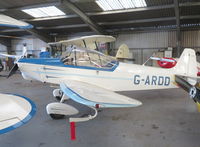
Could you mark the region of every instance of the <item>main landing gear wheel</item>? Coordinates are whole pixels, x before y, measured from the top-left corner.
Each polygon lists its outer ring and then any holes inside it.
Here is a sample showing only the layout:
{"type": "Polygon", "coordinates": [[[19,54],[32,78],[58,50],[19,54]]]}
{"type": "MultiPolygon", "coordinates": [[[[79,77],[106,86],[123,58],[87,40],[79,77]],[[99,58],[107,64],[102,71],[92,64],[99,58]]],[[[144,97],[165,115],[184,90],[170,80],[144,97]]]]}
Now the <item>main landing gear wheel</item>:
{"type": "Polygon", "coordinates": [[[61,119],[62,119],[66,116],[65,115],[57,114],[49,114],[51,118],[56,120],[61,119]]]}

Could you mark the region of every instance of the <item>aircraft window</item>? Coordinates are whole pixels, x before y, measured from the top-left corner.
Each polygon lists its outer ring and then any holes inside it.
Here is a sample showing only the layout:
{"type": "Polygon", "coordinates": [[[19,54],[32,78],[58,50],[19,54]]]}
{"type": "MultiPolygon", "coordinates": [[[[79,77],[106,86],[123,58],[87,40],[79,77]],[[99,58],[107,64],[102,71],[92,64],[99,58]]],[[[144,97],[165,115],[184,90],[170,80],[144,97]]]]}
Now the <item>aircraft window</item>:
{"type": "Polygon", "coordinates": [[[74,48],[68,51],[71,51],[66,53],[62,56],[61,61],[66,65],[83,66],[91,67],[102,68],[111,69],[114,65],[118,63],[115,59],[109,56],[107,56],[101,53],[94,50],[88,50],[83,48],[79,48],[73,47],[74,48]]]}

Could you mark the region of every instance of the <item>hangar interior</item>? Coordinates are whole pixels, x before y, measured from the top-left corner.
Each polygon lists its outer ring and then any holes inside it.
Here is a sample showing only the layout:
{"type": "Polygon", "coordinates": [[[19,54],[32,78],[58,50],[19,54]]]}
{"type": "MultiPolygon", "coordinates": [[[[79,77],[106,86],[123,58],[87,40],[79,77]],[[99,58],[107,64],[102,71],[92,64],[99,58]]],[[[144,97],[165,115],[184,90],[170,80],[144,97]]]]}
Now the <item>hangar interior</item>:
{"type": "MultiPolygon", "coordinates": [[[[179,57],[185,48],[191,48],[195,50],[197,57],[197,61],[200,61],[200,0],[26,0],[0,0],[0,13],[28,23],[34,26],[30,29],[22,29],[3,26],[0,26],[0,53],[21,54],[25,43],[28,51],[33,57],[38,57],[41,51],[45,48],[52,48],[47,43],[75,38],[83,36],[96,35],[110,35],[116,38],[116,41],[109,44],[105,47],[109,55],[115,56],[116,53],[121,44],[125,44],[130,48],[129,56],[135,64],[143,64],[154,54],[161,57],[165,57],[165,51],[171,51],[170,57],[179,57]]],[[[18,129],[13,133],[10,133],[0,136],[0,141],[3,147],[24,146],[46,146],[50,147],[57,146],[122,146],[150,147],[161,146],[168,147],[177,146],[186,147],[190,146],[194,147],[199,146],[199,135],[200,129],[198,124],[200,120],[194,104],[187,98],[188,94],[178,90],[158,90],[154,92],[142,91],[138,91],[133,94],[129,92],[123,92],[123,94],[133,97],[139,97],[145,105],[136,110],[128,109],[124,111],[119,110],[103,111],[95,121],[78,125],[79,130],[78,134],[80,138],[76,143],[68,142],[66,135],[69,128],[66,124],[66,120],[53,121],[46,116],[45,111],[45,105],[54,100],[51,95],[53,88],[48,85],[35,82],[31,83],[23,80],[19,74],[17,74],[7,80],[2,77],[0,85],[1,92],[16,93],[20,93],[29,97],[36,101],[39,110],[37,116],[33,121],[25,127],[18,129]],[[39,135],[36,128],[41,129],[43,132],[39,135]]],[[[87,112],[87,109],[78,105],[83,111],[87,112]]],[[[149,65],[154,65],[153,60],[149,65]]]]}
{"type": "Polygon", "coordinates": [[[200,46],[199,42],[199,9],[200,5],[198,0],[181,0],[177,1],[171,0],[157,0],[159,1],[146,0],[144,5],[139,5],[136,7],[121,7],[117,6],[119,2],[113,5],[113,10],[104,10],[93,0],[86,0],[56,1],[52,0],[40,1],[41,0],[33,1],[22,1],[18,0],[14,1],[6,1],[8,2],[1,1],[1,13],[29,23],[33,25],[34,29],[25,30],[16,28],[0,27],[1,34],[6,36],[9,38],[1,37],[1,42],[0,51],[5,52],[8,48],[8,52],[20,52],[24,42],[27,43],[28,50],[35,53],[40,52],[41,48],[47,46],[46,43],[71,38],[95,34],[107,34],[115,36],[117,40],[111,48],[117,50],[121,43],[127,44],[130,49],[131,57],[135,58],[136,63],[143,64],[153,52],[163,49],[172,48],[174,57],[178,57],[184,48],[192,48],[198,51],[200,46]],[[34,17],[22,11],[35,8],[47,7],[50,6],[55,6],[64,13],[57,16],[51,16],[49,17],[39,16],[34,17]]]}

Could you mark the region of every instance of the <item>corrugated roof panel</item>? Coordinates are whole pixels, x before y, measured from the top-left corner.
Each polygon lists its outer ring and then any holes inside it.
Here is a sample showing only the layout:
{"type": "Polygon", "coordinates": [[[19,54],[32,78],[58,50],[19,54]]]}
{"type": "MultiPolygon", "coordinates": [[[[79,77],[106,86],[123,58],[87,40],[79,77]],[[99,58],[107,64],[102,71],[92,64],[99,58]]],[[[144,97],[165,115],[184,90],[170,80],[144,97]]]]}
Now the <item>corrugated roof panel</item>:
{"type": "Polygon", "coordinates": [[[200,6],[191,6],[189,7],[180,7],[180,14],[181,16],[190,15],[200,15],[200,6]]]}
{"type": "Polygon", "coordinates": [[[145,0],[147,4],[147,6],[156,6],[160,5],[173,4],[174,3],[173,0],[145,0]]]}
{"type": "Polygon", "coordinates": [[[94,21],[99,22],[111,22],[116,21],[133,20],[144,19],[157,18],[168,17],[175,16],[173,9],[162,9],[160,10],[152,10],[146,11],[134,12],[128,13],[112,14],[107,15],[91,16],[91,17],[94,21]]]}

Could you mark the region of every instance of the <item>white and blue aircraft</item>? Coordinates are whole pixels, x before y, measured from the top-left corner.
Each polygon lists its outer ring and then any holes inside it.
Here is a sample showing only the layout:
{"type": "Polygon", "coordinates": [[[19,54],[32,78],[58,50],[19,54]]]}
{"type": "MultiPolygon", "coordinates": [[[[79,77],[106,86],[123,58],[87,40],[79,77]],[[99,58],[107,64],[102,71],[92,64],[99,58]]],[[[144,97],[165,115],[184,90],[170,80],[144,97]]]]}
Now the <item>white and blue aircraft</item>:
{"type": "MultiPolygon", "coordinates": [[[[118,62],[115,58],[105,55],[97,51],[74,45],[76,43],[70,44],[70,41],[66,41],[68,46],[66,52],[59,58],[45,58],[35,59],[24,58],[24,55],[16,61],[16,63],[9,73],[8,77],[12,75],[19,68],[24,79],[31,80],[35,80],[60,85],[60,89],[54,89],[53,94],[56,98],[61,98],[60,102],[49,103],[46,108],[48,114],[55,119],[62,118],[66,115],[74,115],[78,113],[77,109],[63,102],[69,99],[89,107],[95,111],[94,115],[90,115],[78,118],[74,117],[69,118],[71,125],[75,122],[87,121],[96,117],[97,115],[97,108],[113,108],[134,107],[142,105],[140,101],[115,93],[115,91],[127,91],[142,90],[165,89],[181,87],[190,93],[190,96],[196,101],[200,102],[199,93],[199,89],[195,86],[197,77],[196,75],[197,71],[197,65],[195,51],[191,49],[184,49],[184,50],[178,62],[174,68],[168,69],[164,69],[153,67],[118,62]]],[[[99,36],[94,36],[95,40],[99,36]]],[[[65,44],[65,41],[64,41],[59,42],[65,44]]]]}
{"type": "MultiPolygon", "coordinates": [[[[29,99],[26,97],[14,94],[10,94],[0,93],[0,134],[4,134],[5,133],[13,130],[23,125],[29,121],[34,115],[36,112],[36,107],[34,103],[29,99]]],[[[34,27],[33,26],[24,22],[20,21],[5,15],[0,14],[0,26],[13,27],[17,27],[22,29],[26,29],[34,27]]],[[[19,59],[22,57],[20,56],[12,56],[6,55],[9,57],[13,57],[19,59]]],[[[26,52],[22,53],[25,54],[25,53],[26,52]]]]}

